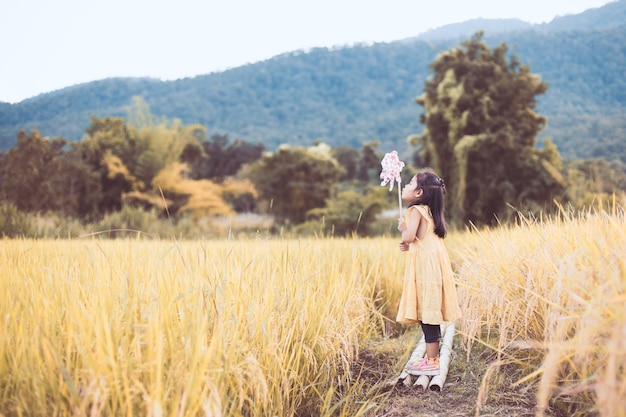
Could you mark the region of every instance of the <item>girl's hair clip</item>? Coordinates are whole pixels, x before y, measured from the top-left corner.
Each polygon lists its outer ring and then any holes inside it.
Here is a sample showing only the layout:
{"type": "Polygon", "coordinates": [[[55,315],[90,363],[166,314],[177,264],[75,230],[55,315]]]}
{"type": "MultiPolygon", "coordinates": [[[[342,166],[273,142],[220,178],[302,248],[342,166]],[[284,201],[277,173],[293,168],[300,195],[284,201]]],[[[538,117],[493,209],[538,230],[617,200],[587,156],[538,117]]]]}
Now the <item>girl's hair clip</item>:
{"type": "Polygon", "coordinates": [[[439,177],[438,179],[439,185],[442,189],[445,194],[446,188],[445,183],[443,179],[439,177]]]}

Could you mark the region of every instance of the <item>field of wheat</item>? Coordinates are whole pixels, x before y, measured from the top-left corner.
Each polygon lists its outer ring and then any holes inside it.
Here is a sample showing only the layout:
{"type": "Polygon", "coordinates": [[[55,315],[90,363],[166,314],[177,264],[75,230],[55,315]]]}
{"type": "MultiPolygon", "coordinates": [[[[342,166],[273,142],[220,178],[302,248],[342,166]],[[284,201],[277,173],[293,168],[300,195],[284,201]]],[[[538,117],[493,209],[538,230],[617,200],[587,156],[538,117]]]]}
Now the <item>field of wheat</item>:
{"type": "MultiPolygon", "coordinates": [[[[369,343],[385,340],[385,328],[399,294],[404,263],[394,238],[359,239],[260,239],[215,241],[109,240],[89,238],[70,240],[2,240],[0,244],[0,415],[56,416],[91,415],[202,416],[376,415],[379,395],[364,398],[362,382],[349,369],[359,351],[369,343]]],[[[484,365],[483,385],[476,401],[476,415],[499,387],[498,373],[515,373],[515,383],[536,390],[537,414],[582,415],[622,416],[626,414],[626,227],[623,211],[614,208],[610,213],[592,212],[544,220],[528,220],[491,230],[453,232],[447,242],[458,276],[459,296],[464,315],[458,324],[457,361],[478,345],[494,353],[494,360],[484,365]]]]}
{"type": "Polygon", "coordinates": [[[0,334],[0,412],[9,415],[99,415],[255,416],[304,414],[323,415],[342,409],[333,402],[333,391],[354,382],[341,379],[362,341],[379,336],[383,319],[377,312],[384,308],[381,292],[396,280],[401,266],[395,246],[378,240],[327,240],[186,242],[132,240],[5,240],[0,244],[0,334]]]}
{"type": "Polygon", "coordinates": [[[496,360],[488,364],[477,403],[477,416],[481,404],[489,400],[490,389],[507,390],[506,386],[498,386],[498,372],[515,372],[519,377],[515,384],[524,384],[536,391],[537,416],[549,411],[551,415],[584,416],[590,415],[626,416],[626,223],[623,209],[614,206],[608,211],[591,211],[576,214],[564,213],[560,217],[546,220],[525,219],[515,226],[466,233],[456,239],[454,247],[459,264],[459,295],[464,315],[461,325],[462,340],[468,353],[472,344],[478,343],[496,352],[496,360]]]}

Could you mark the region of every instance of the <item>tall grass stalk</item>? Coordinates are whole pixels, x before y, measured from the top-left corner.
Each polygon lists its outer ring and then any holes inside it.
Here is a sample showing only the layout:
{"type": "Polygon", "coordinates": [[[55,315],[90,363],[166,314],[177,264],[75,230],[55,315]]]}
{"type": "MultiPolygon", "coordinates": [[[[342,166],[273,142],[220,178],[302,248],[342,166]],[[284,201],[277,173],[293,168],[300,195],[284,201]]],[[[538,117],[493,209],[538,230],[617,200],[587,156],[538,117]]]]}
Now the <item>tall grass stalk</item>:
{"type": "MultiPolygon", "coordinates": [[[[80,240],[2,240],[0,244],[0,411],[6,415],[133,415],[166,416],[368,415],[381,397],[364,395],[365,382],[347,372],[361,346],[381,338],[386,316],[393,317],[402,282],[404,257],[397,249],[396,239],[345,239],[189,241],[179,242],[137,239],[101,240],[97,237],[80,240]]],[[[524,219],[519,225],[451,234],[447,243],[458,277],[459,296],[464,315],[457,325],[468,354],[476,342],[493,350],[494,360],[486,369],[478,398],[477,415],[501,379],[497,374],[507,372],[537,392],[537,416],[550,407],[553,414],[619,416],[626,415],[626,219],[623,211],[614,205],[609,212],[566,213],[551,219],[524,219]]]]}
{"type": "Polygon", "coordinates": [[[556,219],[525,219],[517,225],[482,231],[475,230],[464,234],[454,242],[455,255],[459,269],[459,292],[464,314],[461,330],[465,347],[469,353],[472,344],[477,342],[489,346],[497,353],[496,362],[512,364],[520,371],[518,384],[532,384],[537,389],[537,415],[543,415],[548,406],[566,415],[588,415],[591,411],[604,416],[625,416],[626,411],[626,222],[624,211],[613,205],[610,212],[594,211],[578,214],[564,213],[556,219]]]}
{"type": "Polygon", "coordinates": [[[377,240],[330,240],[187,242],[149,241],[137,239],[109,241],[92,239],[84,240],[4,240],[0,246],[0,408],[6,415],[50,416],[121,415],[175,416],[362,415],[372,404],[352,404],[347,400],[331,401],[338,386],[358,389],[359,381],[349,381],[346,371],[363,341],[379,337],[382,327],[380,295],[400,273],[395,245],[377,240]]]}

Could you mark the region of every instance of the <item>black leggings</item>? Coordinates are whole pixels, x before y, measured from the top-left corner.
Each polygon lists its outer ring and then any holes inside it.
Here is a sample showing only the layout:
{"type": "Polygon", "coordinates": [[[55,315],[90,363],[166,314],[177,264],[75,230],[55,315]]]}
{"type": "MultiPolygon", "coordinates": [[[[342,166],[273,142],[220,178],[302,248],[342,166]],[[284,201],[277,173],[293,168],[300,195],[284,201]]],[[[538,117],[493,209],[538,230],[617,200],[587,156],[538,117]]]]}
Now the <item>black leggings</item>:
{"type": "Polygon", "coordinates": [[[425,343],[432,343],[439,342],[441,335],[440,325],[425,324],[420,321],[420,323],[425,339],[425,343]]]}

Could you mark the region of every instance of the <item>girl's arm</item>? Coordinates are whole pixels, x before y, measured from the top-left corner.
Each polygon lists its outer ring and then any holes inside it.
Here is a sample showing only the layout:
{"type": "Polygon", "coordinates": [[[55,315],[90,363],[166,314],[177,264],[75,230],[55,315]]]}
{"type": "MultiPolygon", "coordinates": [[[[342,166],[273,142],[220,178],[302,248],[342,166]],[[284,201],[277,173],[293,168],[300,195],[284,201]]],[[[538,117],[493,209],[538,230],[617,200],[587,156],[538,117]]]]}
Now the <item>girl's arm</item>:
{"type": "Polygon", "coordinates": [[[405,244],[407,245],[414,241],[417,235],[417,233],[422,217],[421,213],[417,209],[408,210],[410,214],[408,224],[403,220],[401,220],[398,226],[398,230],[402,233],[402,239],[401,244],[405,244]]]}

